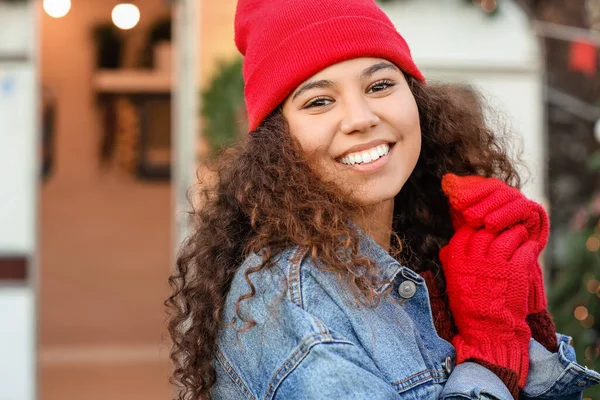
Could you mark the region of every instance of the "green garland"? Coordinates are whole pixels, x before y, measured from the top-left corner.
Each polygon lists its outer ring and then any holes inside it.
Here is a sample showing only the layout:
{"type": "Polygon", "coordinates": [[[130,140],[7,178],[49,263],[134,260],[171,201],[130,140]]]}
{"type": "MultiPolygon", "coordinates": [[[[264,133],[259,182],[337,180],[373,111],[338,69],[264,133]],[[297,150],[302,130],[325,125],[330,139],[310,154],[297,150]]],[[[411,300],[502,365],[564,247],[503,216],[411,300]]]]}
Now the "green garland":
{"type": "Polygon", "coordinates": [[[247,125],[242,113],[244,105],[244,85],[242,73],[242,59],[238,57],[231,62],[221,62],[217,73],[211,81],[207,89],[202,93],[201,112],[204,119],[204,124],[202,132],[203,136],[207,138],[212,152],[216,152],[233,144],[247,125]]]}

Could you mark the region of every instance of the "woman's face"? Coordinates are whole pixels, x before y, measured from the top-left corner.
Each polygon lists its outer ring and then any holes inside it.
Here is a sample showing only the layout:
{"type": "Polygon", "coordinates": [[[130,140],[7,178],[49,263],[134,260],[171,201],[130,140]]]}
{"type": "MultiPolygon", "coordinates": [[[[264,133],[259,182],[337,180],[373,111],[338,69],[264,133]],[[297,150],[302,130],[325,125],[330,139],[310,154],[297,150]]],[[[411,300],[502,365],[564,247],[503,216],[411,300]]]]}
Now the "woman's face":
{"type": "Polygon", "coordinates": [[[402,73],[395,65],[383,59],[373,58],[358,58],[336,64],[319,72],[297,87],[283,104],[283,113],[288,122],[291,134],[298,140],[311,161],[316,172],[326,179],[332,179],[342,190],[347,190],[352,199],[363,205],[374,205],[383,201],[393,199],[399,192],[415,167],[421,148],[421,135],[418,111],[414,98],[402,73]]]}

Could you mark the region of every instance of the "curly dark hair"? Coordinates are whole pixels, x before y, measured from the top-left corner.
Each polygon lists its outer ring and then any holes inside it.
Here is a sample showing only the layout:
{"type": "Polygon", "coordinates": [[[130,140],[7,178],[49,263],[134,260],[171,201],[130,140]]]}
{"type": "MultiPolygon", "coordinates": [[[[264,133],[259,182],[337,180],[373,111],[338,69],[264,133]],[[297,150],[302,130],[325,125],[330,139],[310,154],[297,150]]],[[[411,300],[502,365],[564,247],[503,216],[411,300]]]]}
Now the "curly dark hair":
{"type": "MultiPolygon", "coordinates": [[[[374,264],[358,253],[359,236],[348,217],[365,210],[345,197],[333,182],[327,182],[312,171],[298,143],[289,132],[286,120],[278,108],[258,128],[234,147],[225,151],[204,169],[207,178],[195,186],[197,197],[192,201],[194,230],[181,247],[176,270],[168,280],[174,293],[166,301],[170,316],[168,328],[172,341],[171,359],[174,363],[172,382],[181,387],[176,399],[211,399],[210,390],[216,379],[214,364],[218,331],[231,322],[222,320],[223,307],[233,276],[246,257],[253,252],[262,254],[262,264],[246,272],[246,280],[251,288],[250,292],[238,299],[238,317],[247,323],[247,330],[255,323],[239,315],[239,302],[254,296],[254,289],[247,275],[269,267],[274,256],[292,245],[304,246],[312,257],[334,273],[366,304],[376,305],[379,300],[374,289],[377,283],[374,264]],[[339,252],[340,245],[347,251],[339,252]]],[[[495,176],[516,187],[520,187],[520,179],[506,146],[508,136],[495,134],[485,121],[483,107],[478,94],[469,88],[446,85],[426,85],[408,76],[407,81],[418,106],[422,137],[422,149],[414,171],[395,199],[392,254],[404,264],[417,271],[432,270],[443,288],[443,275],[439,266],[438,252],[448,241],[453,233],[447,200],[441,189],[441,178],[445,174],[495,176]]]]}

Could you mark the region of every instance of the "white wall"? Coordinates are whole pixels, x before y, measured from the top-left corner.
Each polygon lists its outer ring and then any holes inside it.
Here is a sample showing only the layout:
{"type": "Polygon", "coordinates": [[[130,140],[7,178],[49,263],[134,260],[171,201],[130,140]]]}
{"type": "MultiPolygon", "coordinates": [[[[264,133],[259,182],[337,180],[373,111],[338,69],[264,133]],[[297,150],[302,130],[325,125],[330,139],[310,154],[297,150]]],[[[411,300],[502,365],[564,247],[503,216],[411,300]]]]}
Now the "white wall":
{"type": "MultiPolygon", "coordinates": [[[[38,169],[38,105],[37,70],[38,63],[36,33],[36,2],[10,4],[0,1],[0,257],[17,257],[26,259],[32,271],[35,266],[36,244],[36,226],[38,169]]],[[[8,283],[0,281],[0,400],[33,400],[35,396],[35,282],[31,279],[23,282],[8,283]]]]}
{"type": "Polygon", "coordinates": [[[543,204],[547,202],[544,189],[547,171],[546,166],[546,143],[544,134],[543,101],[543,77],[538,71],[517,71],[471,70],[467,69],[453,70],[430,68],[424,68],[423,70],[429,81],[442,81],[446,82],[473,85],[484,97],[492,114],[490,121],[492,125],[499,123],[497,131],[501,132],[506,129],[511,139],[509,145],[513,155],[517,155],[524,164],[520,170],[521,175],[524,180],[523,192],[529,197],[543,204]]]}
{"type": "MultiPolygon", "coordinates": [[[[38,178],[36,124],[36,69],[33,63],[4,63],[0,62],[0,228],[0,255],[27,255],[33,253],[35,246],[35,228],[36,186],[38,178]]],[[[2,21],[0,16],[0,26],[2,21]]]]}
{"type": "Polygon", "coordinates": [[[20,287],[0,287],[0,319],[1,323],[0,334],[0,400],[33,400],[35,396],[35,365],[34,361],[35,353],[35,298],[34,291],[20,287]]]}

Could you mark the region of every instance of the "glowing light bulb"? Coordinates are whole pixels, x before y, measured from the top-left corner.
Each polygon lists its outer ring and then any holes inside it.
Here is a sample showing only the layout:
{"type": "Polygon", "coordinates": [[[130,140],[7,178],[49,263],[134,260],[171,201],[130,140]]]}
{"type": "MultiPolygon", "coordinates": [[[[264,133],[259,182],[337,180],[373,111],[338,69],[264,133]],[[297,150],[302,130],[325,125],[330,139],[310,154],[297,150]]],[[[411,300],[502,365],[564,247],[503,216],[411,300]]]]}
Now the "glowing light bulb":
{"type": "Polygon", "coordinates": [[[583,321],[587,319],[589,314],[587,308],[584,306],[579,306],[575,308],[574,313],[575,318],[581,321],[583,321]]]}
{"type": "Polygon", "coordinates": [[[491,13],[495,11],[497,7],[497,5],[496,0],[483,0],[480,5],[485,12],[487,13],[491,13]]]}
{"type": "Polygon", "coordinates": [[[59,18],[63,17],[70,11],[71,5],[71,0],[43,0],[43,8],[46,13],[50,16],[54,18],[59,18]]]}
{"type": "Polygon", "coordinates": [[[113,8],[111,16],[114,24],[119,28],[125,30],[131,29],[137,25],[140,19],[140,12],[138,7],[133,4],[127,3],[122,3],[117,5],[113,8]]]}
{"type": "Polygon", "coordinates": [[[587,286],[587,290],[591,293],[596,293],[598,289],[600,286],[600,281],[599,283],[596,279],[592,279],[588,281],[586,285],[587,286]]]}
{"type": "Polygon", "coordinates": [[[586,242],[586,246],[589,251],[592,252],[598,251],[600,248],[600,240],[599,238],[595,236],[590,236],[586,242]]]}

